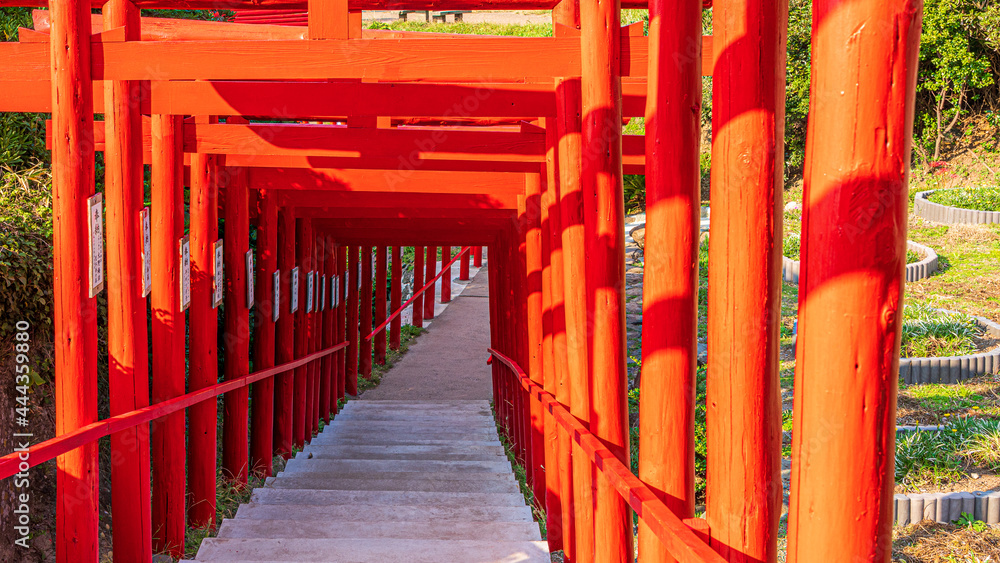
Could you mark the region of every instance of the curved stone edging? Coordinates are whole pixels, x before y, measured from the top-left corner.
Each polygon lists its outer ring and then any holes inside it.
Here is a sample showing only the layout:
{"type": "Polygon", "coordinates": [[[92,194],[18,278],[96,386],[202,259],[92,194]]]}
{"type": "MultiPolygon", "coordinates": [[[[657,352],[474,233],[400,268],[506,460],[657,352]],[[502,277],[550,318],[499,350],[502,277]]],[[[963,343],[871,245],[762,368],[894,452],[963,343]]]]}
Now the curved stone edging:
{"type": "Polygon", "coordinates": [[[914,200],[914,211],[918,216],[931,221],[946,224],[977,224],[1000,223],[1000,212],[994,211],[983,211],[961,208],[935,203],[929,200],[929,195],[939,190],[930,190],[916,193],[914,200]]]}
{"type": "MultiPolygon", "coordinates": [[[[905,276],[907,282],[913,282],[930,277],[938,268],[938,256],[934,250],[929,247],[907,240],[907,249],[916,252],[924,257],[918,262],[906,265],[905,276]]],[[[800,273],[800,262],[782,255],[782,276],[784,281],[797,284],[800,273]]]]}
{"type": "MultiPolygon", "coordinates": [[[[1000,347],[991,351],[971,355],[951,357],[923,358],[901,358],[899,366],[900,375],[906,384],[918,384],[929,383],[952,384],[980,375],[1000,373],[1000,347]]],[[[978,325],[984,329],[986,333],[994,337],[1000,338],[1000,325],[982,317],[973,317],[978,325]]],[[[950,313],[954,311],[941,310],[950,313]]]]}
{"type": "Polygon", "coordinates": [[[960,518],[963,513],[971,515],[977,520],[993,525],[1000,524],[1000,491],[977,491],[973,492],[894,494],[894,525],[903,526],[929,520],[941,523],[950,523],[960,518]]]}

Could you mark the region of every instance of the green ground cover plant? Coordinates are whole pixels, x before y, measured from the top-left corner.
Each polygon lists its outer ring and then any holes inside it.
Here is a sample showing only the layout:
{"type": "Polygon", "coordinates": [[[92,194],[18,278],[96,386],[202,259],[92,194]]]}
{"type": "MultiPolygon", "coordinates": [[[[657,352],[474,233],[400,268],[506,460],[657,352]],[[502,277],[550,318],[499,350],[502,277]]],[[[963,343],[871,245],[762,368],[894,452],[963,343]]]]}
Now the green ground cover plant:
{"type": "Polygon", "coordinates": [[[922,304],[912,304],[904,307],[902,331],[901,357],[941,357],[974,354],[977,350],[975,339],[982,335],[982,330],[976,323],[972,316],[962,313],[941,311],[922,304]]]}
{"type": "Polygon", "coordinates": [[[930,201],[943,205],[960,208],[984,211],[1000,211],[1000,187],[980,187],[978,188],[962,188],[938,190],[928,196],[930,201]]]}
{"type": "Polygon", "coordinates": [[[910,488],[941,484],[961,477],[967,468],[982,465],[984,461],[994,468],[999,466],[996,452],[989,449],[1000,441],[1000,421],[971,417],[957,417],[940,430],[907,432],[897,438],[895,476],[897,484],[910,488]]]}

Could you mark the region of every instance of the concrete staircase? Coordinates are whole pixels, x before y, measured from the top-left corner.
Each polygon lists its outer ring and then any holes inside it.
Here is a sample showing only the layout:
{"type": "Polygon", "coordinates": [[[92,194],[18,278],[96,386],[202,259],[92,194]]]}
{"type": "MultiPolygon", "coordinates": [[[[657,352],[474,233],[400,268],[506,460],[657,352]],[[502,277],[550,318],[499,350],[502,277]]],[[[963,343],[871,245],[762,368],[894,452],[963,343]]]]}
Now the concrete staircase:
{"type": "Polygon", "coordinates": [[[399,563],[550,563],[549,553],[516,482],[497,435],[488,401],[351,401],[322,432],[277,475],[253,493],[250,504],[241,505],[234,519],[223,520],[217,537],[204,540],[195,561],[399,563]]]}

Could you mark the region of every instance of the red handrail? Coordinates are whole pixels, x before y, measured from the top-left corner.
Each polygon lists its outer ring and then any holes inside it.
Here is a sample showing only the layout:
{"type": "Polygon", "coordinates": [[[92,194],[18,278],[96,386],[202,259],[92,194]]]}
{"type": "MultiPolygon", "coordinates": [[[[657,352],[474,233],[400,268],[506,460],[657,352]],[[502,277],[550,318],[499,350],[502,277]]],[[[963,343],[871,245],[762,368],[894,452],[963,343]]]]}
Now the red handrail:
{"type": "Polygon", "coordinates": [[[445,272],[450,270],[452,265],[464,254],[470,251],[472,247],[466,246],[459,252],[455,256],[452,260],[442,267],[440,271],[408,300],[394,312],[380,325],[373,330],[370,334],[365,337],[365,340],[369,340],[375,335],[383,329],[421,294],[432,286],[445,272]]]}
{"type": "Polygon", "coordinates": [[[635,476],[601,440],[594,435],[552,395],[530,379],[517,363],[503,354],[491,348],[490,354],[511,369],[524,389],[547,410],[582,448],[599,472],[607,478],[643,522],[647,524],[672,555],[680,560],[704,563],[725,563],[725,559],[708,546],[708,524],[701,518],[681,519],[643,482],[635,476]]]}
{"type": "Polygon", "coordinates": [[[27,460],[20,459],[24,452],[16,452],[0,457],[0,480],[13,476],[21,470],[20,464],[25,463],[30,467],[43,463],[93,441],[117,432],[154,420],[231,391],[245,387],[253,383],[293,369],[333,353],[347,346],[347,341],[290,362],[207,387],[155,404],[95,422],[29,447],[27,460]]]}

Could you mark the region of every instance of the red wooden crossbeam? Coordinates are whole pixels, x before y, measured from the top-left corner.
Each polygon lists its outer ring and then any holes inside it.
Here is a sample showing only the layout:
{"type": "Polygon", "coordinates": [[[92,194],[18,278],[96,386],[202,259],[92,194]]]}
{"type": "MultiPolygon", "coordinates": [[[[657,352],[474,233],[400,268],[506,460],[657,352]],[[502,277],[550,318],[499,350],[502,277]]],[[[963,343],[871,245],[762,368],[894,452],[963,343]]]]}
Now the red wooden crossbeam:
{"type": "MultiPolygon", "coordinates": [[[[401,193],[439,193],[490,194],[495,197],[523,193],[523,175],[507,173],[444,172],[420,170],[390,170],[312,169],[254,168],[249,171],[250,187],[257,189],[357,191],[401,193]]],[[[227,157],[227,163],[232,161],[227,157]]]]}
{"type": "Polygon", "coordinates": [[[245,388],[251,384],[309,363],[344,348],[347,343],[343,342],[337,345],[284,364],[252,373],[242,377],[200,389],[163,402],[115,416],[89,424],[30,447],[28,460],[22,461],[18,452],[0,457],[0,480],[10,477],[18,473],[20,464],[25,463],[33,467],[49,460],[104,437],[163,417],[237,389],[245,388]]]}
{"type": "Polygon", "coordinates": [[[493,349],[489,349],[490,354],[510,369],[521,387],[535,400],[540,401],[545,409],[585,452],[595,467],[614,487],[636,513],[639,519],[649,526],[674,557],[681,561],[712,563],[725,563],[724,559],[712,549],[707,541],[699,537],[695,530],[704,531],[705,523],[700,519],[680,520],[647,485],[633,475],[630,469],[623,464],[611,450],[549,393],[532,380],[512,359],[493,349]]]}
{"type": "Polygon", "coordinates": [[[488,210],[517,210],[518,193],[495,194],[469,193],[403,193],[381,192],[356,192],[321,190],[306,190],[290,191],[279,192],[279,204],[296,208],[307,207],[334,210],[339,209],[343,212],[379,209],[394,211],[402,218],[404,213],[415,210],[444,211],[456,210],[463,211],[488,210]]]}

